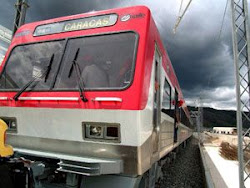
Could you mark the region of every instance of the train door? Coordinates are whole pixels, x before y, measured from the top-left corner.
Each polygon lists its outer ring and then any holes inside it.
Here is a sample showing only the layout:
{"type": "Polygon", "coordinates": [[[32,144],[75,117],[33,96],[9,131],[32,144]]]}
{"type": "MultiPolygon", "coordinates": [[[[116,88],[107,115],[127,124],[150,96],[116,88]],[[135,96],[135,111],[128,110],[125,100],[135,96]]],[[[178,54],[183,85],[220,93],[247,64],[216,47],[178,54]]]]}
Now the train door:
{"type": "Polygon", "coordinates": [[[156,153],[158,152],[159,146],[159,138],[161,118],[160,114],[161,112],[161,102],[160,93],[161,73],[161,56],[158,49],[157,50],[157,46],[155,47],[154,64],[154,94],[153,113],[153,135],[153,152],[156,153]]]}
{"type": "Polygon", "coordinates": [[[175,101],[174,105],[175,103],[174,118],[174,142],[175,144],[178,140],[178,130],[180,122],[180,110],[178,106],[178,93],[176,89],[175,90],[175,100],[173,101],[175,101]]]}

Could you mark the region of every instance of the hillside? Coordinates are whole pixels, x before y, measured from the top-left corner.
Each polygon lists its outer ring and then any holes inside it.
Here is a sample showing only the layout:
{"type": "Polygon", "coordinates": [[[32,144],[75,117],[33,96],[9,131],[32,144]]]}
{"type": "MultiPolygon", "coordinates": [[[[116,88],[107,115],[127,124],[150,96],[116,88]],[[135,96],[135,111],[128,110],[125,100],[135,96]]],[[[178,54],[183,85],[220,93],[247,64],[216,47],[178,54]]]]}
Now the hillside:
{"type": "MultiPolygon", "coordinates": [[[[235,126],[236,128],[236,111],[226,110],[218,110],[211,108],[205,107],[203,108],[204,114],[204,127],[208,127],[207,128],[216,126],[219,127],[231,127],[235,126]]],[[[196,108],[192,107],[188,107],[190,111],[198,110],[196,108]]],[[[248,125],[244,125],[245,128],[249,127],[249,123],[248,125]]]]}

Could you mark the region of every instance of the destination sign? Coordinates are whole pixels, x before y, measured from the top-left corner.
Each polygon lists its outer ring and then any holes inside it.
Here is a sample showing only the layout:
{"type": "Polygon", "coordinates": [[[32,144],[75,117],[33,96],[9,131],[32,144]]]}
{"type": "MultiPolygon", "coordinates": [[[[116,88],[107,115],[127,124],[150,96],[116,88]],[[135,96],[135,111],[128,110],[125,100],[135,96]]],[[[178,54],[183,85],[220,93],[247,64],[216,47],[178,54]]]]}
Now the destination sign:
{"type": "Polygon", "coordinates": [[[98,28],[102,27],[111,26],[115,24],[117,20],[118,16],[115,14],[111,14],[109,15],[105,15],[90,17],[64,21],[55,23],[38,26],[35,30],[33,36],[42,36],[46,35],[59,33],[64,32],[73,31],[90,29],[94,28],[98,28]]]}

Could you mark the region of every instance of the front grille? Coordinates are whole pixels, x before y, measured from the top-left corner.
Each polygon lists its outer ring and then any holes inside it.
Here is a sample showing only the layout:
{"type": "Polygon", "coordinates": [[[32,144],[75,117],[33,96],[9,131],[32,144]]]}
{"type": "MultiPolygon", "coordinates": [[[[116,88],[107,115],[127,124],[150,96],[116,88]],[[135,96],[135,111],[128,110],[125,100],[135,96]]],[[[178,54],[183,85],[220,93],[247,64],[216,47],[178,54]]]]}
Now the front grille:
{"type": "Polygon", "coordinates": [[[71,173],[79,174],[89,176],[95,176],[100,175],[100,164],[96,163],[88,163],[72,161],[64,160],[62,160],[58,163],[59,167],[57,170],[60,171],[71,173]]]}

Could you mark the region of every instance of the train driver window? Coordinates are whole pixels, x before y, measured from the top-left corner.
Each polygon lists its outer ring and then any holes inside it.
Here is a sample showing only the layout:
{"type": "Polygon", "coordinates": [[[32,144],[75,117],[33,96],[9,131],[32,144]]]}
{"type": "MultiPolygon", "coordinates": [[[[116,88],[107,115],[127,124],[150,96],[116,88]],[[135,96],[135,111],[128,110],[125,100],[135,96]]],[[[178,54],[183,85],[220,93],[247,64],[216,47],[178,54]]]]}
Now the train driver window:
{"type": "Polygon", "coordinates": [[[162,112],[163,112],[170,115],[171,113],[171,89],[170,85],[167,80],[168,79],[165,79],[164,84],[163,93],[162,108],[162,112]]]}

